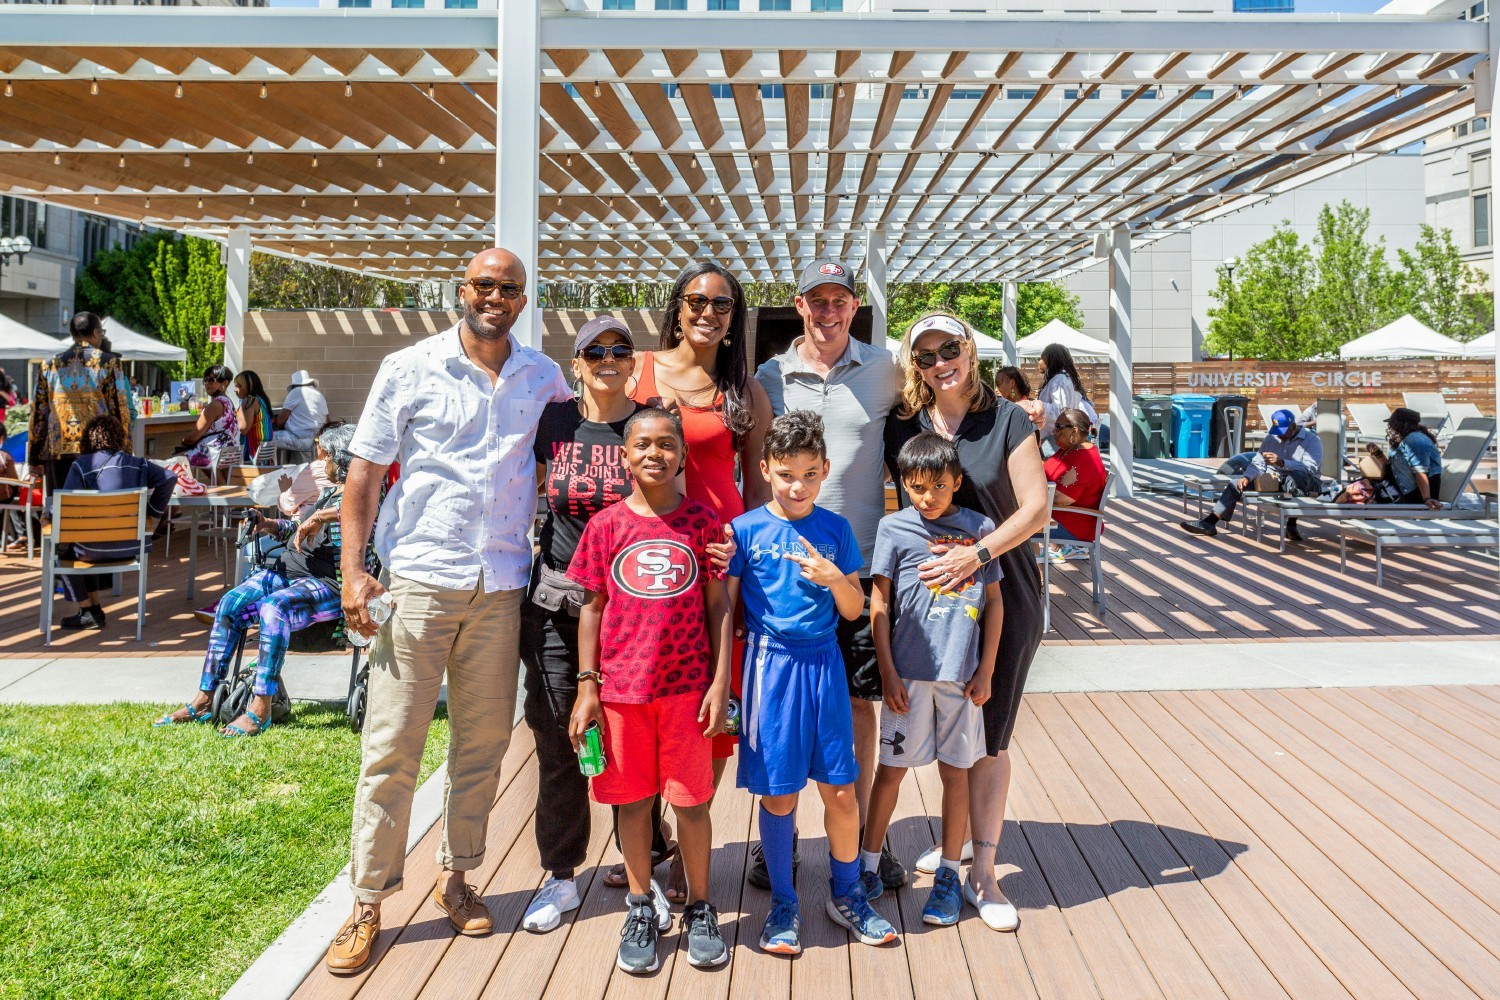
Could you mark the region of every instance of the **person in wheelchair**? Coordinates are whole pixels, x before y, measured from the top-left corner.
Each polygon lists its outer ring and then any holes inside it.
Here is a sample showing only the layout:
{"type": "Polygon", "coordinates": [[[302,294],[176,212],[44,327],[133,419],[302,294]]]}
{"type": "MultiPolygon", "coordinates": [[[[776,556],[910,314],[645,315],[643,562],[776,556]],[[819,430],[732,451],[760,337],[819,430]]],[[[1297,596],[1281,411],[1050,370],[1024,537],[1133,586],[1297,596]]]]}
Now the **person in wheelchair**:
{"type": "Polygon", "coordinates": [[[341,617],[341,603],[339,514],[345,480],[352,456],[347,448],[356,431],[353,423],[326,429],[316,441],[327,462],[327,475],[333,485],[322,490],[310,511],[298,519],[269,519],[252,510],[246,514],[256,533],[281,540],[287,547],[274,561],[225,594],[217,606],[198,691],[190,702],[154,721],[157,727],[211,720],[213,692],[233,667],[236,650],[249,626],[258,625],[260,632],[253,695],[244,712],[221,730],[226,737],[255,736],[271,726],[273,700],[281,689],[280,676],[291,634],[314,623],[341,617]]]}

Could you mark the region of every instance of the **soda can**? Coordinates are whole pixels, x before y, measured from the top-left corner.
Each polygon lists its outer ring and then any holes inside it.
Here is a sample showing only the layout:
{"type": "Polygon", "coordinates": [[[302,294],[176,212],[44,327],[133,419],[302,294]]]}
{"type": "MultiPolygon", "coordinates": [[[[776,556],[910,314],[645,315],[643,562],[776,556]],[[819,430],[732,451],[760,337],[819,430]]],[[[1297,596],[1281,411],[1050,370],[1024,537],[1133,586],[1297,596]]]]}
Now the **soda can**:
{"type": "Polygon", "coordinates": [[[578,755],[580,772],[588,778],[602,774],[606,767],[606,758],[602,745],[601,731],[597,723],[591,723],[585,732],[584,737],[575,747],[578,755]]]}
{"type": "Polygon", "coordinates": [[[724,734],[737,737],[741,731],[741,723],[742,709],[740,700],[731,693],[727,703],[724,727],[724,734]]]}

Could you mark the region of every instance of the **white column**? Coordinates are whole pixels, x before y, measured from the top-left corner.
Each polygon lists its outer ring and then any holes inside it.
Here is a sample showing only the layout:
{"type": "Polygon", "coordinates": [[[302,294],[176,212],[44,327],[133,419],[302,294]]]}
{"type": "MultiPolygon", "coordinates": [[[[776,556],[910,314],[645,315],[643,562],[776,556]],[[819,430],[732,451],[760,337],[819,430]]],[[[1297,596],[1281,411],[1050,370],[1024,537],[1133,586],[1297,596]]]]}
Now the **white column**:
{"type": "Polygon", "coordinates": [[[1003,286],[1003,339],[1006,364],[1014,366],[1018,365],[1016,344],[1017,338],[1017,304],[1018,288],[1016,282],[1005,282],[1003,286]]]}
{"type": "Polygon", "coordinates": [[[540,0],[505,0],[498,5],[498,75],[495,186],[496,245],[517,254],[526,268],[529,306],[518,318],[512,331],[521,343],[541,348],[537,226],[539,204],[540,0]]]}
{"type": "Polygon", "coordinates": [[[439,287],[440,301],[440,305],[442,309],[449,310],[455,309],[457,305],[456,286],[452,280],[446,280],[438,283],[439,287]]]}
{"type": "Polygon", "coordinates": [[[872,344],[879,346],[888,335],[888,302],[886,282],[888,254],[885,232],[875,223],[866,224],[866,255],[865,278],[869,303],[872,308],[872,344]]]}
{"type": "MultiPolygon", "coordinates": [[[[1500,163],[1500,135],[1496,134],[1495,109],[1500,106],[1500,27],[1493,14],[1488,20],[1489,50],[1489,70],[1485,84],[1489,89],[1489,93],[1478,97],[1488,97],[1488,105],[1484,110],[1489,117],[1487,133],[1490,139],[1491,164],[1500,163]]],[[[1497,253],[1493,221],[1494,220],[1493,195],[1490,200],[1491,212],[1491,291],[1500,290],[1500,253],[1497,253]]],[[[1496,408],[1493,412],[1500,415],[1500,349],[1495,352],[1496,362],[1496,408]]],[[[1496,320],[1500,321],[1500,297],[1495,300],[1496,320]]],[[[1476,81],[1482,78],[1476,72],[1476,81]]]]}
{"type": "Polygon", "coordinates": [[[1131,246],[1129,230],[1122,226],[1111,229],[1109,243],[1110,434],[1110,467],[1115,476],[1115,497],[1133,498],[1132,383],[1131,246]]]}
{"type": "Polygon", "coordinates": [[[226,335],[224,364],[236,374],[244,368],[244,347],[250,282],[251,236],[248,229],[234,229],[229,232],[227,244],[226,298],[226,335]]]}

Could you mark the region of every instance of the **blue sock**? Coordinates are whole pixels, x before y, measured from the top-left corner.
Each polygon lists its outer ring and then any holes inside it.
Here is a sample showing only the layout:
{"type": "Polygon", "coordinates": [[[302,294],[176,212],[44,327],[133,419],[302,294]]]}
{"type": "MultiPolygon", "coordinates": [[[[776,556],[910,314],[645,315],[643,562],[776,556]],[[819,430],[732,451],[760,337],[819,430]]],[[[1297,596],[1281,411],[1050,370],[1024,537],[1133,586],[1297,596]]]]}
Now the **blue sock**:
{"type": "Polygon", "coordinates": [[[834,859],[830,853],[829,863],[831,875],[830,880],[831,890],[833,897],[844,897],[850,895],[859,884],[861,866],[858,858],[845,862],[834,859]]]}
{"type": "Polygon", "coordinates": [[[797,901],[793,875],[793,854],[795,834],[795,813],[790,813],[784,816],[777,816],[766,810],[762,804],[759,809],[759,827],[762,849],[774,895],[797,901]]]}

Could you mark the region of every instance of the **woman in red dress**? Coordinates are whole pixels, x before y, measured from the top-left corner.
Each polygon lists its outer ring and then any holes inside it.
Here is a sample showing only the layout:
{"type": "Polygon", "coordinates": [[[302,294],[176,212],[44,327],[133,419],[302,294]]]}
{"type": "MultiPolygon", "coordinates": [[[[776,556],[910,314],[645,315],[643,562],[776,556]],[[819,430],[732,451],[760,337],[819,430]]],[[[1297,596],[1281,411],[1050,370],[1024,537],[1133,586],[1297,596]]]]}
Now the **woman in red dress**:
{"type": "MultiPolygon", "coordinates": [[[[660,326],[658,351],[638,355],[636,386],[631,396],[641,403],[655,402],[679,413],[686,443],[685,490],[687,496],[714,509],[723,524],[767,500],[768,487],[760,473],[764,435],[773,417],[768,396],[749,371],[746,355],[747,309],[741,285],[730,272],[715,262],[703,260],[688,265],[676,279],[660,326]]],[[[716,786],[738,742],[735,736],[714,737],[714,774],[716,786]]],[[[685,891],[679,865],[675,864],[666,894],[675,901],[685,891]]],[[[737,640],[732,658],[734,692],[739,691],[742,644],[737,640]]]]}

